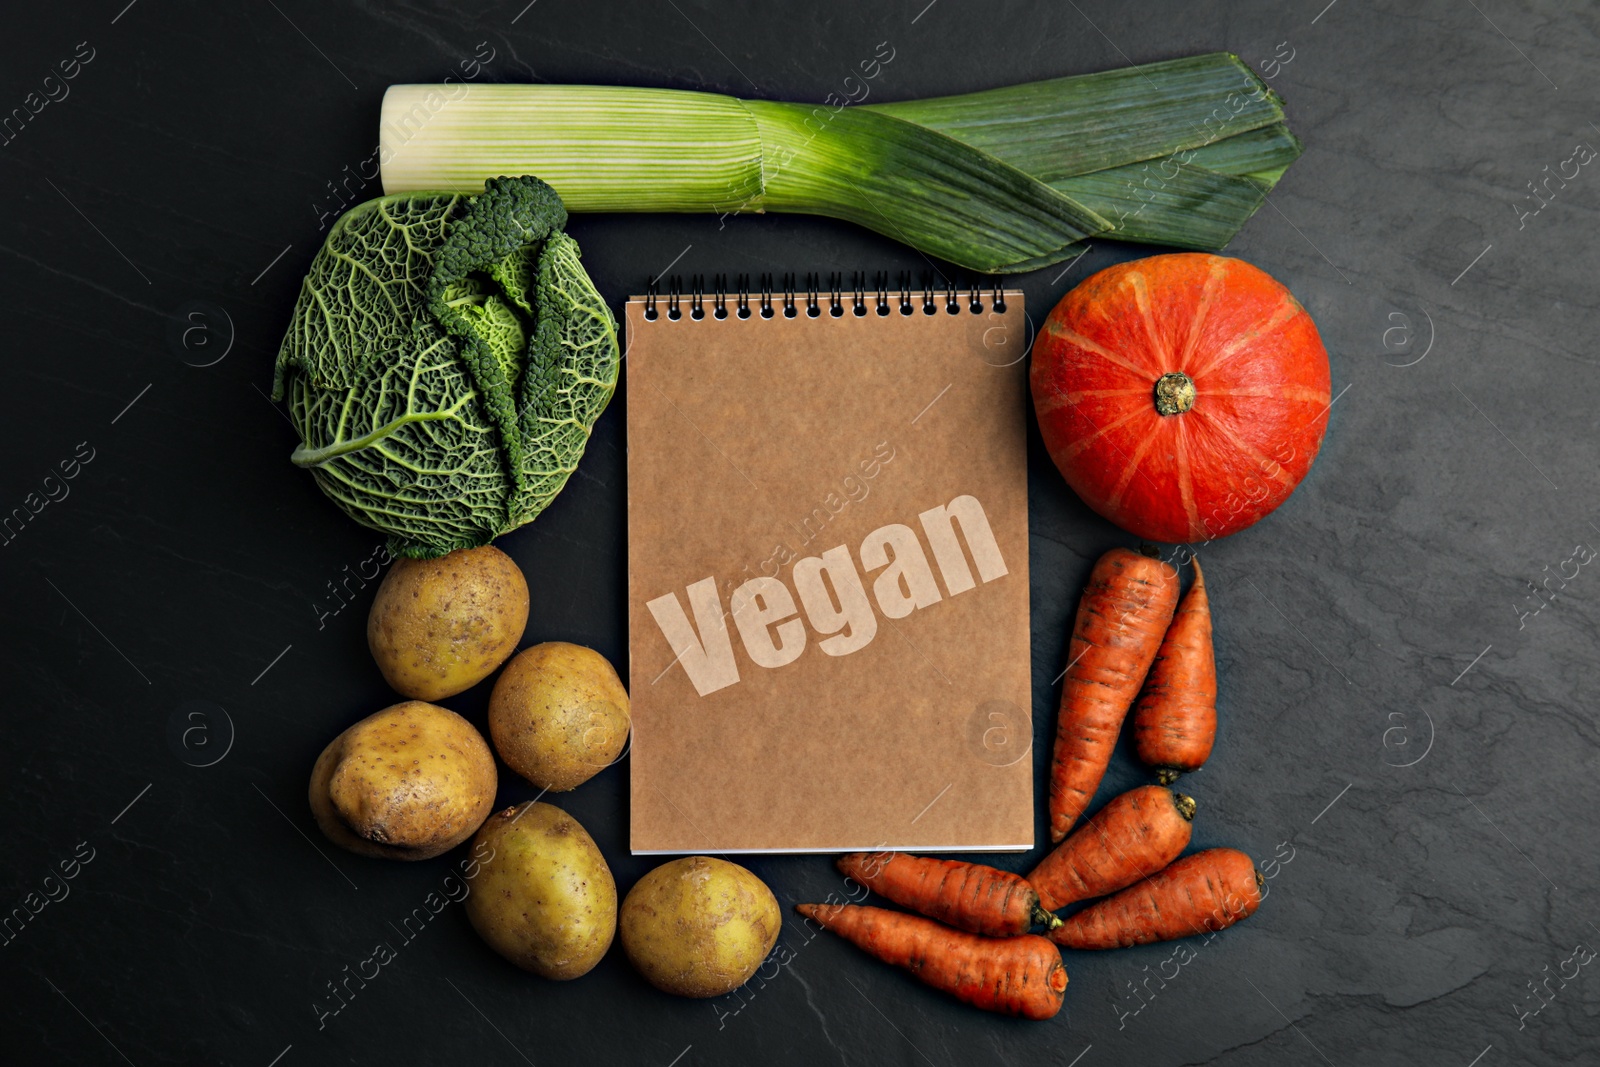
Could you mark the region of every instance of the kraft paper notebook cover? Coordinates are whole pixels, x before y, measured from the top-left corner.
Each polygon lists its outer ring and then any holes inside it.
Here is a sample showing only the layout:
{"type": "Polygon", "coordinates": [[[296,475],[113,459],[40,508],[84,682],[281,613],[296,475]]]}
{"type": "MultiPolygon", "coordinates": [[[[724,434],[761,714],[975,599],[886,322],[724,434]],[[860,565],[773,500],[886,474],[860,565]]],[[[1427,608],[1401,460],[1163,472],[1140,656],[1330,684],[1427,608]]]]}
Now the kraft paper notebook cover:
{"type": "Polygon", "coordinates": [[[637,297],[626,304],[632,851],[644,853],[1027,849],[1033,838],[1025,428],[1027,326],[1020,292],[850,293],[637,297]]]}

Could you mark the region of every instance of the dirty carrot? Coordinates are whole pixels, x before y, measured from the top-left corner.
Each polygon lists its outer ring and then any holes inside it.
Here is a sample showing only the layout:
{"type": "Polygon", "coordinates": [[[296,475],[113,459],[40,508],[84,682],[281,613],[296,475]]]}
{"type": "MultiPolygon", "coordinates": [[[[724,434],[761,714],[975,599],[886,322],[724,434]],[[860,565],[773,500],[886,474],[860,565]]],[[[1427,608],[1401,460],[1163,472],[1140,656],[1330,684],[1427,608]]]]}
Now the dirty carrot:
{"type": "Polygon", "coordinates": [[[1062,1006],[1067,977],[1058,949],[1046,938],[1032,934],[1009,938],[991,938],[947,927],[927,918],[867,906],[799,904],[796,910],[881,960],[906,969],[922,981],[981,1009],[1039,1020],[1052,1018],[1062,1006]]]}
{"type": "Polygon", "coordinates": [[[1051,841],[1060,841],[1089,804],[1106,770],[1122,723],[1156,655],[1179,598],[1176,569],[1163,561],[1122,548],[1113,548],[1097,561],[1080,602],[1070,642],[1052,762],[1049,801],[1051,841]]]}
{"type": "Polygon", "coordinates": [[[1007,937],[1025,934],[1035,923],[1053,930],[1061,921],[1040,906],[1040,896],[1023,876],[979,864],[886,852],[846,854],[837,861],[839,871],[885,898],[959,929],[990,936],[1007,937]]]}
{"type": "Polygon", "coordinates": [[[1196,806],[1193,799],[1159,785],[1146,785],[1117,796],[1040,862],[1027,878],[1038,893],[1041,908],[1054,912],[1069,904],[1115,892],[1165,868],[1188,846],[1196,806]]]}
{"type": "Polygon", "coordinates": [[[1180,859],[1162,871],[1070,917],[1049,936],[1059,944],[1072,949],[1107,949],[1181,938],[1223,929],[1253,913],[1260,904],[1263,878],[1247,855],[1234,849],[1220,848],[1202,851],[1180,859]]]}
{"type": "Polygon", "coordinates": [[[1157,770],[1159,782],[1170,785],[1180,773],[1198,770],[1212,751],[1217,722],[1217,680],[1212,637],[1212,618],[1199,560],[1194,560],[1195,582],[1182,600],[1151,667],[1144,688],[1130,716],[1139,759],[1157,770]]]}

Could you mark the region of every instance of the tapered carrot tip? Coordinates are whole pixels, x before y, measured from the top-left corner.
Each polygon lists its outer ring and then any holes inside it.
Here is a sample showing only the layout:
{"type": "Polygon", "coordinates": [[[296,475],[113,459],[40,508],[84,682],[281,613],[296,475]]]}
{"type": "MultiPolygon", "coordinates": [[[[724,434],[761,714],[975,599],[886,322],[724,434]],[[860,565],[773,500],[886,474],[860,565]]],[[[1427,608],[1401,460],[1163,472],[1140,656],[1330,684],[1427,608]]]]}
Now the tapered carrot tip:
{"type": "Polygon", "coordinates": [[[1173,798],[1174,805],[1185,820],[1193,822],[1197,809],[1196,801],[1191,797],[1174,791],[1173,798]]]}

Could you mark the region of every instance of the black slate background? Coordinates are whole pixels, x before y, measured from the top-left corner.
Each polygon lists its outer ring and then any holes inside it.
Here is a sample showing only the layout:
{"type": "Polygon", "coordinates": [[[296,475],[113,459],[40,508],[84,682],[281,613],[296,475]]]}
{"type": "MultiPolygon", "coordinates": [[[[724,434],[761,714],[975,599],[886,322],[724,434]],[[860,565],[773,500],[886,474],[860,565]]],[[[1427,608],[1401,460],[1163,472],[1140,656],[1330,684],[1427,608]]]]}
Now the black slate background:
{"type": "MultiPolygon", "coordinates": [[[[10,111],[85,40],[94,58],[0,155],[0,248],[8,396],[0,511],[19,505],[76,452],[93,458],[0,553],[6,732],[0,751],[0,908],[20,906],[74,852],[93,859],[0,950],[0,1059],[23,1064],[671,1063],[1472,1064],[1594,1062],[1600,977],[1567,961],[1600,939],[1595,853],[1597,582],[1592,567],[1530,591],[1600,541],[1595,455],[1596,171],[1587,166],[1535,216],[1527,186],[1600,137],[1595,14],[1512,0],[1156,4],[812,4],[770,9],[679,0],[632,7],[522,0],[464,11],[449,3],[219,4],[100,0],[9,10],[0,40],[0,111],[10,111]],[[1308,150],[1230,249],[1288,283],[1320,323],[1339,396],[1319,462],[1291,502],[1260,526],[1204,550],[1217,621],[1223,728],[1212,765],[1186,781],[1202,805],[1195,845],[1233,844],[1276,866],[1261,913],[1207,944],[1172,979],[1172,945],[1071,958],[1067,1009],[1050,1024],[1025,1024],[972,1011],[791,921],[777,976],[717,1002],[677,1001],[646,987],[616,950],[587,978],[562,985],[524,976],[482,947],[453,903],[408,943],[393,928],[456,870],[456,857],[408,866],[358,859],[322,841],[303,800],[310,763],[335,732],[392,700],[364,648],[369,586],[338,612],[328,586],[362,569],[378,541],[340,516],[286,460],[293,433],[264,395],[278,341],[334,182],[372,153],[378,101],[389,82],[438,80],[486,43],[485,80],[653,84],[818,102],[885,40],[896,55],[874,86],[880,100],[943,94],[1224,48],[1269,71],[1308,150]],[[316,1003],[382,941],[399,955],[319,1030],[316,1003]]],[[[590,644],[625,666],[624,403],[619,393],[569,488],[543,518],[504,539],[534,590],[526,643],[558,638],[590,644]]],[[[670,263],[680,273],[927,269],[917,253],[844,224],[794,217],[615,216],[572,220],[596,284],[615,303],[670,263]]],[[[1088,512],[1063,485],[1033,436],[1030,480],[1036,734],[1049,737],[1066,624],[1092,559],[1126,537],[1088,512]]],[[[626,855],[625,763],[560,800],[598,838],[624,891],[653,863],[626,855]]],[[[1086,273],[1147,250],[1099,242],[1079,263],[1018,278],[1035,322],[1086,273]]],[[[825,858],[752,859],[785,907],[843,887],[825,858]]],[[[447,702],[481,724],[488,685],[447,702]]],[[[1105,794],[1141,779],[1120,754],[1105,794]]],[[[534,793],[505,774],[502,803],[534,793]]]]}

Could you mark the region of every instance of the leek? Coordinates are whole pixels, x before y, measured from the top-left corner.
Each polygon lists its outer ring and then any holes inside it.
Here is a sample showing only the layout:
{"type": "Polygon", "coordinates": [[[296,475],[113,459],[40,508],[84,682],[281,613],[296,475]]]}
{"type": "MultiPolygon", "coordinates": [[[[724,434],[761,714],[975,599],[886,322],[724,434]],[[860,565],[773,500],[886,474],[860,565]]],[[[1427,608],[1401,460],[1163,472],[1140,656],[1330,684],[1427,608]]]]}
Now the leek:
{"type": "Polygon", "coordinates": [[[713,93],[617,87],[477,84],[392,86],[383,99],[379,155],[385,192],[446,191],[475,195],[491,177],[533,173],[554,187],[570,211],[802,212],[852,221],[964,268],[989,273],[1035,269],[1072,257],[1089,238],[1112,238],[1208,250],[1222,250],[1302,148],[1285,124],[1280,100],[1237,56],[1216,53],[1099,73],[1061,78],[957,96],[887,104],[827,106],[739,99],[713,93]]]}

